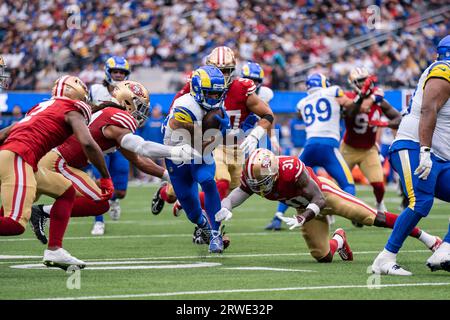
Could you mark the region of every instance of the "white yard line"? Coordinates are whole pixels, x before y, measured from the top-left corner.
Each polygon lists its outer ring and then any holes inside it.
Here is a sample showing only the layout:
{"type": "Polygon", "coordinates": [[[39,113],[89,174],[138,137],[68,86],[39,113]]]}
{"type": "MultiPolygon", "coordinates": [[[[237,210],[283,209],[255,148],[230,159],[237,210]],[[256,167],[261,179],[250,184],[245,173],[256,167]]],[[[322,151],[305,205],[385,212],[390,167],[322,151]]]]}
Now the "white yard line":
{"type": "MultiPolygon", "coordinates": [[[[76,297],[63,297],[45,298],[47,299],[40,298],[37,300],[80,300],[103,299],[118,299],[156,297],[181,296],[192,295],[205,295],[227,293],[241,293],[264,292],[273,292],[294,291],[317,290],[344,289],[369,289],[368,285],[336,285],[332,286],[320,286],[298,287],[270,288],[242,289],[215,290],[201,291],[187,291],[169,292],[151,293],[119,295],[88,296],[76,297]]],[[[433,283],[428,282],[424,283],[414,283],[392,284],[377,285],[377,287],[382,288],[409,287],[440,286],[449,286],[450,282],[443,282],[433,283]]]]}
{"type": "MultiPolygon", "coordinates": [[[[206,251],[204,255],[176,256],[152,257],[138,257],[116,258],[92,259],[82,259],[86,262],[92,262],[90,263],[101,262],[106,265],[105,261],[110,261],[120,263],[120,261],[140,261],[153,260],[158,261],[162,260],[185,259],[216,259],[239,258],[257,258],[264,257],[287,256],[308,256],[311,254],[306,252],[286,253],[273,253],[251,254],[225,254],[222,256],[213,255],[209,255],[206,251]]],[[[428,250],[402,250],[401,253],[432,253],[428,250]]],[[[359,255],[370,254],[378,254],[380,251],[354,251],[353,254],[359,255]]],[[[20,263],[23,261],[1,261],[0,264],[11,264],[20,263]]],[[[43,257],[36,257],[40,259],[43,257]]]]}
{"type": "Polygon", "coordinates": [[[256,267],[237,267],[221,268],[222,269],[233,270],[237,270],[260,271],[271,271],[290,272],[318,272],[314,270],[302,269],[292,269],[280,268],[260,267],[254,266],[256,267]]]}

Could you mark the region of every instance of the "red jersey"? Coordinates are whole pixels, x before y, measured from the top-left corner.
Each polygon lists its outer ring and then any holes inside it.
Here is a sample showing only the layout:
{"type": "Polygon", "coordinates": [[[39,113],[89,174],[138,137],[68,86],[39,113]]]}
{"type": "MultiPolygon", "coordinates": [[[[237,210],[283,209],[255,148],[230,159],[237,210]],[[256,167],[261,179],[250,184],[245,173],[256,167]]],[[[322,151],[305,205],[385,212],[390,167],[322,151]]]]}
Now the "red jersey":
{"type": "MultiPolygon", "coordinates": [[[[103,129],[107,126],[112,125],[123,128],[128,129],[133,133],[135,132],[138,126],[137,122],[128,112],[112,107],[107,107],[93,114],[92,121],[89,126],[90,133],[101,149],[106,153],[114,151],[119,145],[115,139],[107,139],[103,134],[103,129]]],[[[70,166],[81,169],[88,164],[88,159],[82,149],[81,145],[75,136],[72,136],[56,149],[59,153],[70,166]]]]}
{"type": "MultiPolygon", "coordinates": [[[[310,202],[305,198],[304,198],[301,190],[297,188],[293,187],[296,183],[300,175],[305,169],[309,174],[310,178],[314,180],[320,187],[321,183],[310,167],[305,166],[303,162],[296,157],[288,156],[278,156],[279,162],[278,177],[273,186],[271,192],[265,195],[264,198],[275,201],[280,201],[291,207],[298,208],[305,208],[310,202]]],[[[245,182],[244,173],[242,172],[240,188],[248,194],[254,194],[245,182]]]]}
{"type": "Polygon", "coordinates": [[[21,121],[14,125],[8,137],[4,143],[0,148],[0,150],[9,150],[21,156],[27,163],[33,167],[34,171],[37,171],[37,164],[42,157],[53,148],[63,143],[73,132],[71,127],[65,120],[65,114],[74,111],[79,112],[86,118],[86,124],[89,123],[91,115],[91,107],[84,102],[65,98],[53,98],[53,99],[40,103],[32,108],[21,121]]]}
{"type": "MultiPolygon", "coordinates": [[[[224,103],[225,108],[229,117],[230,117],[231,129],[238,129],[248,116],[252,112],[247,109],[246,104],[248,97],[256,91],[256,86],[252,80],[243,78],[235,78],[228,87],[224,103]]],[[[190,82],[187,82],[183,88],[175,95],[174,101],[181,96],[185,94],[190,93],[190,82]]],[[[172,108],[173,101],[171,106],[172,108]]]]}
{"type": "MultiPolygon", "coordinates": [[[[374,120],[381,120],[382,111],[380,105],[377,103],[373,103],[368,113],[359,113],[352,117],[345,117],[345,121],[346,129],[344,136],[344,142],[348,145],[354,148],[370,149],[376,142],[376,135],[378,127],[369,126],[369,121],[374,120]]],[[[353,92],[345,92],[346,96],[353,99],[357,94],[353,92]]],[[[381,89],[375,87],[374,91],[377,95],[377,91],[381,91],[381,89]]]]}

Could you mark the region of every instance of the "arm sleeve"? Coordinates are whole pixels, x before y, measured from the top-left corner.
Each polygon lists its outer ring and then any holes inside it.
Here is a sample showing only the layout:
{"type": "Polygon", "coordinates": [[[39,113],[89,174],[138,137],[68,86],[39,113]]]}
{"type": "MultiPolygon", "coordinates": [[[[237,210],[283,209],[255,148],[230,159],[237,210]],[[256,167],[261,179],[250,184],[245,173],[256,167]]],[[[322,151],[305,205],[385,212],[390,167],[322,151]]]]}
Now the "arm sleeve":
{"type": "Polygon", "coordinates": [[[222,207],[226,208],[231,211],[234,207],[236,207],[240,205],[251,196],[251,195],[242,190],[239,186],[233,190],[227,197],[222,200],[221,205],[222,207]]]}
{"type": "Polygon", "coordinates": [[[125,149],[134,152],[139,155],[146,157],[159,158],[171,157],[172,147],[149,141],[144,140],[142,137],[129,133],[124,136],[121,141],[120,146],[125,149]]]}

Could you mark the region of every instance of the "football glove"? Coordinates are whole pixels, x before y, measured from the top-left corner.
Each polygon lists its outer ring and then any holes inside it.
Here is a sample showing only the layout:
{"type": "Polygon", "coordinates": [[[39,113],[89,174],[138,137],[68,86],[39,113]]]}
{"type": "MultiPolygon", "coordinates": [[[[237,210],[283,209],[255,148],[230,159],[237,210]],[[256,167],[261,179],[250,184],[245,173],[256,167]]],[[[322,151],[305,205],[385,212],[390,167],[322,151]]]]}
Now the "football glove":
{"type": "Polygon", "coordinates": [[[199,152],[191,147],[190,145],[186,144],[178,146],[176,146],[172,147],[171,155],[170,159],[175,162],[189,162],[194,158],[201,158],[201,156],[199,152]]]}
{"type": "Polygon", "coordinates": [[[103,198],[100,200],[109,200],[113,196],[114,190],[114,186],[111,178],[100,178],[99,181],[99,186],[102,192],[101,198],[103,198]]]}
{"type": "Polygon", "coordinates": [[[222,136],[226,136],[226,131],[229,129],[231,129],[230,119],[226,111],[223,107],[221,107],[224,115],[223,118],[218,115],[215,115],[214,118],[220,122],[220,129],[222,136]]]}
{"type": "Polygon", "coordinates": [[[285,217],[280,215],[279,218],[286,223],[286,224],[291,227],[288,229],[292,230],[295,228],[303,226],[303,225],[305,222],[306,218],[301,215],[295,215],[291,218],[285,217]]]}
{"type": "Polygon", "coordinates": [[[232,212],[230,211],[226,208],[222,208],[215,214],[215,218],[216,222],[227,221],[231,219],[232,217],[232,212]]]}
{"type": "Polygon", "coordinates": [[[420,161],[418,166],[414,172],[415,175],[419,175],[419,179],[427,180],[427,178],[431,171],[432,165],[431,154],[431,150],[429,147],[421,146],[420,151],[420,161]]]}

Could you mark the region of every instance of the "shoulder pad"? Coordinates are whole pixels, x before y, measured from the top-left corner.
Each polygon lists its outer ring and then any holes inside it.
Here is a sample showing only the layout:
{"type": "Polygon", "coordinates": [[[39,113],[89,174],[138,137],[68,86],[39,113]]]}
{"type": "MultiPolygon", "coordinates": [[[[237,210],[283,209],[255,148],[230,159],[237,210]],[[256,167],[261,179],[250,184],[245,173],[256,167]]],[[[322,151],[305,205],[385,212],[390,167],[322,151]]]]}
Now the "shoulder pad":
{"type": "Polygon", "coordinates": [[[426,83],[430,78],[441,78],[446,80],[450,82],[450,65],[448,62],[442,61],[438,61],[431,65],[426,79],[424,83],[424,87],[426,83]]]}

